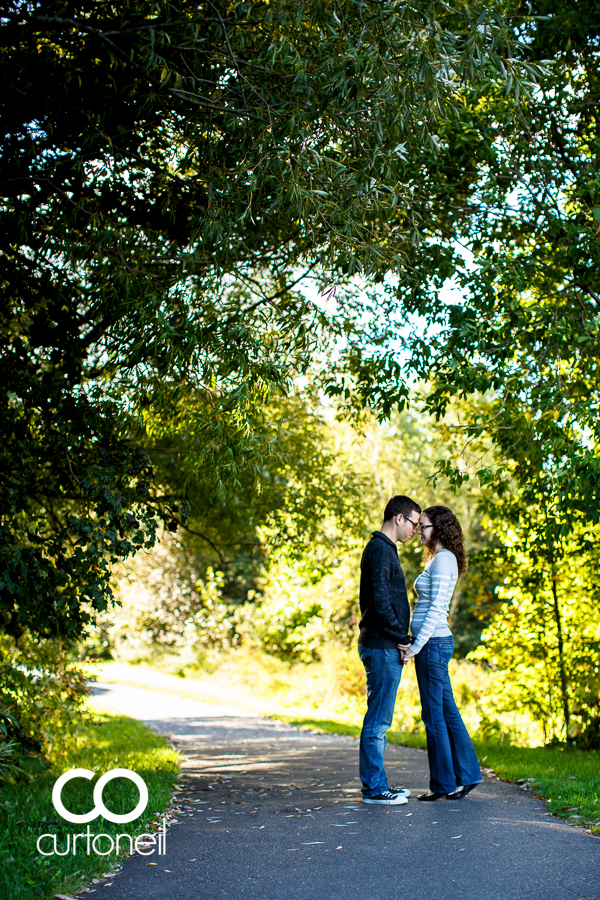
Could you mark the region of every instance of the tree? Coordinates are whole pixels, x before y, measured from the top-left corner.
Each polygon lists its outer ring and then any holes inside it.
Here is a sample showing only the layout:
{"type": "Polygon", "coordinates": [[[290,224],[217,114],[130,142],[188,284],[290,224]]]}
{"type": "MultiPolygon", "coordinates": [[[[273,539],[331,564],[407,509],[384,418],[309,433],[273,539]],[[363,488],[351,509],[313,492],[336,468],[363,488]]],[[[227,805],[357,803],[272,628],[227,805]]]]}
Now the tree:
{"type": "Polygon", "coordinates": [[[600,141],[597,113],[598,69],[596,48],[600,7],[594,2],[555,4],[542,0],[531,5],[532,18],[519,18],[526,8],[518,2],[512,6],[521,39],[529,46],[532,63],[556,58],[534,91],[517,107],[498,85],[471,92],[461,117],[449,117],[439,139],[443,150],[436,159],[424,155],[414,172],[438,203],[440,215],[421,247],[416,249],[397,290],[405,307],[427,317],[437,331],[413,336],[411,366],[430,381],[429,409],[442,418],[452,397],[486,397],[488,404],[472,403],[472,416],[461,424],[465,440],[487,433],[500,451],[494,470],[481,469],[482,479],[503,479],[503,460],[514,461],[505,474],[538,492],[543,482],[548,512],[556,520],[569,515],[597,518],[599,472],[598,361],[600,338],[598,326],[600,194],[596,175],[600,141]],[[446,278],[453,278],[464,294],[460,304],[446,304],[440,290],[446,278]],[[458,172],[462,173],[462,189],[456,192],[458,172]],[[449,213],[453,204],[460,209],[454,217],[449,213]]]}
{"type": "Polygon", "coordinates": [[[110,599],[109,565],[154,541],[160,522],[173,529],[187,516],[184,499],[160,489],[146,448],[154,436],[165,439],[174,408],[196,464],[214,472],[214,494],[236,484],[247,469],[257,477],[268,451],[252,428],[258,409],[304,367],[322,331],[353,330],[350,314],[333,323],[294,289],[300,265],[326,279],[362,271],[373,276],[398,265],[432,209],[414,202],[405,162],[426,143],[436,153],[438,123],[457,103],[463,84],[487,80],[489,69],[505,73],[516,87],[526,74],[514,56],[508,30],[495,7],[435,2],[239,2],[51,0],[23,4],[12,0],[0,20],[3,224],[0,241],[1,399],[0,403],[1,549],[0,605],[3,627],[17,636],[26,626],[41,634],[78,635],[110,599]]]}
{"type": "MultiPolygon", "coordinates": [[[[343,426],[328,422],[314,392],[295,393],[264,410],[263,439],[273,448],[262,468],[259,492],[249,471],[242,475],[239,486],[221,497],[214,497],[212,479],[203,479],[204,469],[192,473],[180,470],[176,443],[171,439],[168,455],[157,455],[157,476],[177,492],[185,490],[191,509],[189,519],[174,535],[167,535],[151,554],[143,554],[116,572],[119,582],[117,594],[123,609],[102,618],[101,641],[106,630],[110,647],[118,650],[120,644],[139,645],[138,655],[160,655],[167,652],[222,647],[237,642],[240,636],[239,609],[247,602],[259,606],[265,589],[264,583],[283,556],[288,571],[297,571],[312,584],[319,584],[343,559],[368,513],[366,505],[367,479],[353,463],[342,442],[343,426]]],[[[297,605],[301,590],[293,597],[297,605]]]]}
{"type": "MultiPolygon", "coordinates": [[[[496,87],[472,91],[460,120],[449,117],[439,141],[444,150],[436,159],[424,154],[414,174],[438,201],[441,216],[418,249],[397,288],[405,307],[424,315],[436,331],[414,335],[412,365],[430,382],[429,409],[441,419],[455,397],[470,398],[469,413],[456,429],[465,444],[489,438],[496,448],[494,461],[468,469],[443,460],[439,468],[459,486],[475,472],[489,488],[488,520],[505,545],[493,560],[508,582],[500,596],[507,600],[488,633],[483,654],[506,668],[506,694],[535,708],[551,735],[571,736],[598,727],[596,600],[591,585],[596,560],[589,542],[599,521],[600,423],[598,408],[600,338],[598,303],[600,194],[597,175],[600,146],[597,49],[600,7],[596,2],[556,4],[544,0],[527,6],[533,17],[514,20],[534,62],[555,60],[512,118],[513,101],[496,87]],[[447,305],[439,289],[449,277],[464,291],[461,303],[447,305]],[[461,191],[455,192],[457,169],[463,176],[461,191]],[[461,209],[454,217],[447,215],[453,204],[461,209]],[[516,641],[502,648],[511,633],[516,641]]],[[[526,7],[516,2],[511,9],[518,16],[526,7]]]]}
{"type": "Polygon", "coordinates": [[[578,529],[560,540],[547,542],[546,511],[542,505],[529,504],[515,511],[521,497],[515,496],[512,503],[505,497],[494,518],[487,518],[487,527],[501,536],[502,548],[486,552],[488,566],[492,567],[500,582],[496,614],[483,634],[481,646],[470,656],[487,661],[496,671],[495,707],[499,710],[527,710],[542,727],[546,741],[576,739],[579,746],[599,747],[598,726],[600,722],[600,611],[597,582],[598,548],[592,531],[578,529]]]}
{"type": "MultiPolygon", "coordinates": [[[[517,103],[499,83],[482,85],[463,95],[464,107],[458,116],[451,110],[438,134],[439,154],[426,149],[411,161],[411,176],[424,209],[434,199],[438,213],[421,233],[422,241],[409,249],[405,268],[387,288],[387,314],[377,322],[378,351],[365,360],[359,341],[354,345],[357,378],[348,389],[349,402],[371,402],[384,412],[380,386],[388,380],[390,360],[403,345],[412,379],[418,374],[429,383],[428,408],[441,421],[459,397],[466,401],[462,422],[448,423],[467,449],[473,441],[493,442],[494,457],[466,468],[459,449],[438,468],[460,488],[474,473],[487,488],[488,514],[498,536],[506,519],[527,544],[526,558],[517,557],[510,539],[495,561],[508,560],[518,585],[528,564],[537,572],[538,599],[529,610],[546,636],[545,653],[559,679],[554,696],[560,698],[563,734],[568,732],[580,693],[586,690],[585,666],[577,668],[580,651],[561,634],[562,598],[554,592],[557,568],[588,559],[590,529],[594,535],[600,516],[600,420],[598,409],[600,338],[599,191],[598,50],[600,6],[597,2],[538,3],[513,3],[508,10],[516,32],[529,49],[529,61],[546,68],[536,87],[517,103]],[[463,293],[459,302],[449,303],[443,290],[453,283],[463,293]],[[417,314],[417,326],[407,335],[406,312],[417,314]],[[525,534],[530,510],[538,511],[534,529],[525,534]]],[[[598,698],[592,689],[582,721],[598,716],[598,698]]],[[[574,583],[576,605],[587,609],[585,588],[574,583]]],[[[513,605],[498,613],[501,624],[521,608],[513,605]]],[[[537,682],[531,677],[528,690],[531,703],[536,702],[537,682]]],[[[520,664],[515,654],[507,677],[514,680],[520,664]]]]}

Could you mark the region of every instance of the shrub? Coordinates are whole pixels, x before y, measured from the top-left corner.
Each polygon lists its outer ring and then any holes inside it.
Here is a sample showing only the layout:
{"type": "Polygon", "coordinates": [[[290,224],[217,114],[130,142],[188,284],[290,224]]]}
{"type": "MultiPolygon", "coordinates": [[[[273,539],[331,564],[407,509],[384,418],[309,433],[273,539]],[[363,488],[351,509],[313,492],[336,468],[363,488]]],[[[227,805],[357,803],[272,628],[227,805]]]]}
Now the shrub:
{"type": "Polygon", "coordinates": [[[18,640],[6,635],[0,636],[0,707],[3,711],[4,731],[0,735],[3,744],[16,744],[11,750],[5,746],[3,750],[7,766],[17,750],[22,757],[47,750],[53,743],[54,735],[69,728],[78,709],[89,692],[85,683],[85,677],[78,664],[73,646],[61,640],[38,640],[25,633],[18,640]]]}

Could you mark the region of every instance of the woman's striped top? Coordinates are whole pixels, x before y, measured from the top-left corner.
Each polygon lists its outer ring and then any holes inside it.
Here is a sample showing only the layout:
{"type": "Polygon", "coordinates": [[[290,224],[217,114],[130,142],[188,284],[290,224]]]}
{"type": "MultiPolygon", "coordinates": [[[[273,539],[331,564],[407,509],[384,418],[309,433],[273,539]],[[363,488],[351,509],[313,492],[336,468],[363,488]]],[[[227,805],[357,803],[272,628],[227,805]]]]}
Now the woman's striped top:
{"type": "Polygon", "coordinates": [[[427,564],[424,570],[413,583],[418,597],[411,621],[411,632],[415,639],[411,649],[417,654],[431,637],[444,637],[452,635],[447,619],[451,600],[458,577],[458,567],[455,555],[443,547],[427,564]]]}

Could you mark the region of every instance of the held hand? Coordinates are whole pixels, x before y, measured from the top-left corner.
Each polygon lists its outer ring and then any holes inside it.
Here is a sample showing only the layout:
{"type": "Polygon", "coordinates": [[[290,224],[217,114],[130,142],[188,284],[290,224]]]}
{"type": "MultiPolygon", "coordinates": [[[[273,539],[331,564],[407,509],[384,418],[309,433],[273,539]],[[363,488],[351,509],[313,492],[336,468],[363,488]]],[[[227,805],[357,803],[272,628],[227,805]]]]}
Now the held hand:
{"type": "Polygon", "coordinates": [[[398,644],[397,646],[400,652],[400,658],[402,663],[405,663],[416,655],[412,650],[412,644],[398,644]]]}

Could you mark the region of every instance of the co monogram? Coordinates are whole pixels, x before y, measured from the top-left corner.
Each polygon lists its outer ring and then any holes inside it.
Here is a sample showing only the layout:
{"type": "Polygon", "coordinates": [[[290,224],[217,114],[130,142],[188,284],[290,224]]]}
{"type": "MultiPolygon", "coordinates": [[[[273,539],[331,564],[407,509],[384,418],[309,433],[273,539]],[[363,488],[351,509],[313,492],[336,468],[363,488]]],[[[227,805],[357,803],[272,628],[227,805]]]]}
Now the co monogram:
{"type": "Polygon", "coordinates": [[[136,772],[123,768],[116,768],[109,771],[100,777],[94,788],[93,795],[94,807],[90,812],[78,815],[70,812],[64,807],[61,797],[62,789],[67,782],[74,778],[82,777],[90,780],[96,775],[93,771],[83,768],[74,768],[64,773],[57,779],[52,792],[52,802],[57,813],[66,820],[72,823],[89,823],[101,815],[107,820],[114,823],[129,823],[141,815],[145,809],[148,802],[148,791],[145,782],[136,772]],[[102,795],[104,788],[108,782],[120,776],[129,779],[138,787],[140,798],[136,808],[128,813],[121,815],[109,811],[104,804],[102,795]]]}

